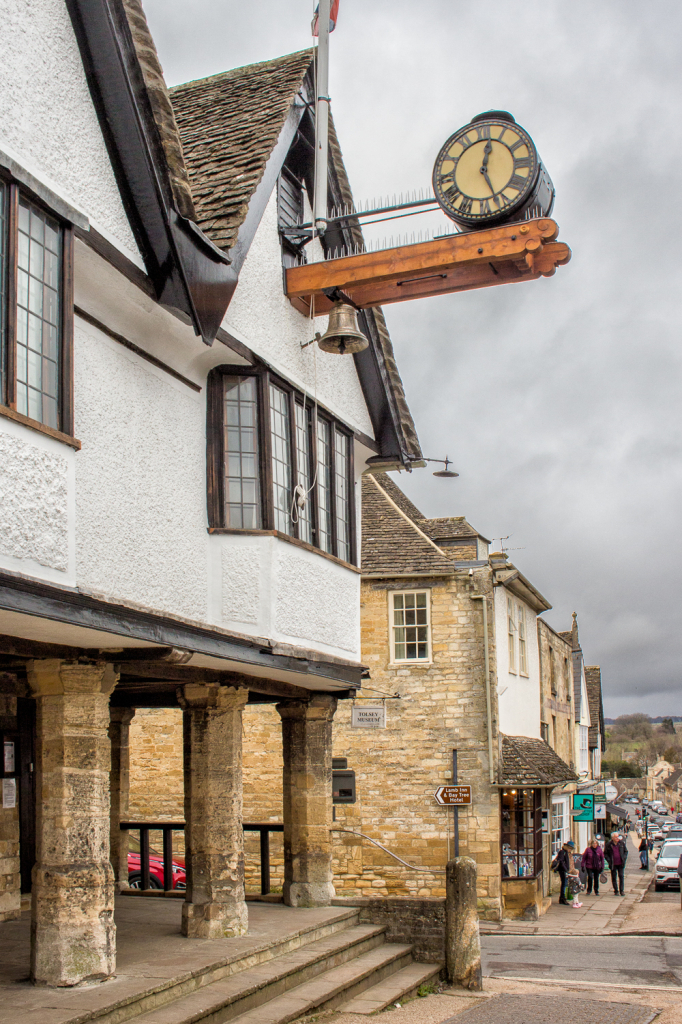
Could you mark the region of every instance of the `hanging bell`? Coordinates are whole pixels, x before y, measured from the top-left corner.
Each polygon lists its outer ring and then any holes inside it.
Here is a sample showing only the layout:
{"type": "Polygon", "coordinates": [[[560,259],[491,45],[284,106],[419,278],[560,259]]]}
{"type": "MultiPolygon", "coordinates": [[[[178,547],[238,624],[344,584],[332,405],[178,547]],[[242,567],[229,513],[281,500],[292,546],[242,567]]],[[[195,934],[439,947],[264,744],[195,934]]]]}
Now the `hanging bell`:
{"type": "Polygon", "coordinates": [[[327,330],[318,340],[318,345],[323,351],[340,355],[357,353],[367,348],[369,344],[368,340],[358,327],[356,310],[350,304],[339,301],[334,304],[330,312],[327,330]]]}

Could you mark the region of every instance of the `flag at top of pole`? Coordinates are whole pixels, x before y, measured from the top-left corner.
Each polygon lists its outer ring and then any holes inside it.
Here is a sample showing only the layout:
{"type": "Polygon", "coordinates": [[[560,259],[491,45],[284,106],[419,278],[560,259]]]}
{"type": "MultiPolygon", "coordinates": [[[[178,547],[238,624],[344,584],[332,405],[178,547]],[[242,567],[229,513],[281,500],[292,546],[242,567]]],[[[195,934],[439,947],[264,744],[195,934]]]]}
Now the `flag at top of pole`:
{"type": "MultiPolygon", "coordinates": [[[[329,29],[330,32],[335,29],[338,18],[338,11],[340,0],[332,0],[330,12],[329,29]]],[[[319,3],[315,11],[311,26],[313,37],[318,37],[319,33],[319,3]]]]}

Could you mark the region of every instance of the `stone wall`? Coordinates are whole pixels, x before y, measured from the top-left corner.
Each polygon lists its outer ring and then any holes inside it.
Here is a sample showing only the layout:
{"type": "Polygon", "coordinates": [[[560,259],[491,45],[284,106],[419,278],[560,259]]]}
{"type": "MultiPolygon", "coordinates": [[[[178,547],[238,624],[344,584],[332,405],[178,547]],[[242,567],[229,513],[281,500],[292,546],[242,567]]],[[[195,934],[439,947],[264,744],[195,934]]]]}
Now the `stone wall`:
{"type": "Polygon", "coordinates": [[[360,923],[386,927],[386,941],[390,943],[408,943],[412,945],[414,959],[423,962],[443,962],[445,958],[446,904],[445,898],[426,898],[422,899],[373,897],[375,898],[337,898],[332,902],[337,906],[360,907],[360,923]]]}

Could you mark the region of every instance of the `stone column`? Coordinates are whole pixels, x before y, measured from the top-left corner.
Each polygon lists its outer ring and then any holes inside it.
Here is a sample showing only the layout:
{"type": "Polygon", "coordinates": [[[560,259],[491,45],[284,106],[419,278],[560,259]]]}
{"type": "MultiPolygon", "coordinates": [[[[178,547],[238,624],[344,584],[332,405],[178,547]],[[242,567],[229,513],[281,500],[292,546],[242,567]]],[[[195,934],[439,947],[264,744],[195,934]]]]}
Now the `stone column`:
{"type": "Polygon", "coordinates": [[[330,694],[317,693],[308,701],[285,701],[276,706],[282,720],[283,741],[284,901],[288,906],[305,907],[328,906],[335,894],[332,882],[331,858],[332,846],[330,829],[332,824],[332,722],[338,700],[330,694]]]}
{"type": "Polygon", "coordinates": [[[129,818],[130,764],[129,735],[130,723],[135,714],[135,708],[111,707],[110,712],[109,737],[111,745],[110,798],[110,858],[115,880],[116,892],[128,887],[128,842],[129,832],[120,830],[120,823],[129,818]]]}
{"type": "Polygon", "coordinates": [[[242,820],[242,709],[248,698],[248,690],[214,684],[187,684],[177,693],[184,712],[184,774],[187,881],[186,901],[183,906],[182,932],[186,937],[208,939],[241,936],[249,930],[244,885],[244,850],[242,820]]]}
{"type": "Polygon", "coordinates": [[[36,785],[36,859],[32,879],[31,979],[37,984],[68,986],[107,979],[115,972],[114,880],[109,858],[109,776],[111,753],[107,731],[109,723],[109,697],[118,679],[111,666],[103,663],[84,664],[50,659],[27,663],[27,678],[37,704],[36,785]]]}

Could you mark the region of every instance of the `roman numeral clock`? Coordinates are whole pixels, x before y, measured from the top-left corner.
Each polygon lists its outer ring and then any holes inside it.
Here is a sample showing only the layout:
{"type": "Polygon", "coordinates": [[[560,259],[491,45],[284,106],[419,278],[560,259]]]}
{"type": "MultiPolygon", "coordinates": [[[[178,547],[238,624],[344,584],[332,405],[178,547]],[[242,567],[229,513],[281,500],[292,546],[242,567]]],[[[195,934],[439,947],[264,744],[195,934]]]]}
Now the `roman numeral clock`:
{"type": "Polygon", "coordinates": [[[554,201],[554,187],[529,134],[517,124],[513,116],[505,111],[488,111],[473,118],[471,122],[454,133],[441,148],[434,166],[433,186],[436,199],[447,216],[465,229],[485,228],[510,222],[550,216],[554,201]]]}

